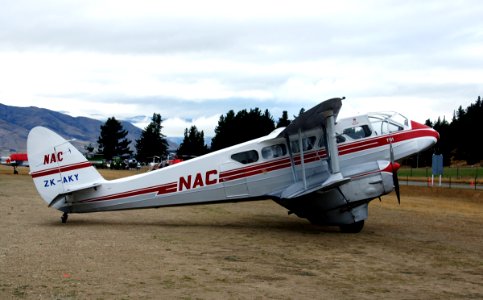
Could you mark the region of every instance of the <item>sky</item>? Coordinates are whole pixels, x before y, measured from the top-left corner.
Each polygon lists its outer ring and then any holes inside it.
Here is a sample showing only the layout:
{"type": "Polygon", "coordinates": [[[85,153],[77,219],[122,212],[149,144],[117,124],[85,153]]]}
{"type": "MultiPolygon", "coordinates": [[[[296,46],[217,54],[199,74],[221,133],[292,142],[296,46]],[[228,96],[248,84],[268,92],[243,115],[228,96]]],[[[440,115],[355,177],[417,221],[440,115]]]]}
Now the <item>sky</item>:
{"type": "MultiPolygon", "coordinates": [[[[461,106],[465,108],[483,94],[483,3],[479,1],[436,0],[418,1],[262,1],[160,1],[137,0],[133,1],[108,0],[50,1],[0,0],[0,103],[15,106],[37,106],[77,116],[84,116],[103,120],[113,116],[117,119],[129,119],[136,116],[150,116],[158,112],[163,118],[163,133],[168,136],[182,136],[185,128],[195,125],[208,136],[213,136],[219,117],[232,109],[236,111],[253,108],[269,109],[276,121],[286,109],[290,116],[297,115],[301,108],[308,109],[326,99],[345,96],[339,118],[374,111],[397,111],[409,118],[419,122],[440,117],[451,120],[454,110],[461,106]]],[[[145,119],[137,124],[142,128],[147,124],[145,119]]]]}

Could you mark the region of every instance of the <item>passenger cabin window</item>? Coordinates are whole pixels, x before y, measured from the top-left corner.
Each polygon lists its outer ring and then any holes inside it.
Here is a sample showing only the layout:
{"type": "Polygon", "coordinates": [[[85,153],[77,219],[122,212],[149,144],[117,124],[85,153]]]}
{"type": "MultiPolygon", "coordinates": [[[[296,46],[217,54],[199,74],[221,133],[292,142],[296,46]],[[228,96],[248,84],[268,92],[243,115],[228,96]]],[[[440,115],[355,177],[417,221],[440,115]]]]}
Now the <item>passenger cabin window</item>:
{"type": "Polygon", "coordinates": [[[243,164],[247,164],[252,163],[258,161],[259,157],[258,152],[254,150],[249,150],[251,151],[246,151],[234,154],[230,157],[234,160],[239,162],[243,164]]]}
{"type": "Polygon", "coordinates": [[[307,138],[302,140],[303,148],[304,151],[311,150],[313,149],[315,145],[316,138],[315,136],[311,136],[307,138]]]}
{"type": "Polygon", "coordinates": [[[344,129],[343,132],[343,133],[352,139],[359,139],[367,137],[369,137],[372,133],[368,125],[361,125],[363,126],[358,126],[344,129]]]}
{"type": "Polygon", "coordinates": [[[280,157],[286,155],[287,151],[285,144],[275,144],[277,145],[268,146],[263,148],[261,152],[264,159],[268,159],[280,157]]]}
{"type": "Polygon", "coordinates": [[[321,148],[325,148],[326,144],[325,146],[325,136],[323,133],[319,138],[318,147],[321,148]]]}
{"type": "Polygon", "coordinates": [[[342,143],[346,141],[346,139],[342,134],[338,134],[337,136],[336,134],[336,142],[338,143],[342,143]]]}
{"type": "MultiPolygon", "coordinates": [[[[313,149],[315,145],[316,139],[316,137],[314,136],[309,136],[311,137],[303,138],[302,141],[303,151],[308,151],[313,149]]],[[[291,148],[293,153],[296,153],[300,152],[299,144],[299,140],[295,140],[291,141],[291,148]]]]}

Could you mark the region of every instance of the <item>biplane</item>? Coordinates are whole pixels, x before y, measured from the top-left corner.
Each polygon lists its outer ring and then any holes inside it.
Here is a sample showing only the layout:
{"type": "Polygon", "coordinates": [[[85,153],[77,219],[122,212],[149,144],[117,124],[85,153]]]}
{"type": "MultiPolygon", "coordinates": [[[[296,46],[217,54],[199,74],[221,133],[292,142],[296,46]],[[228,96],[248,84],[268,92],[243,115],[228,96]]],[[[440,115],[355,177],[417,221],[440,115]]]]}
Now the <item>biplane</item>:
{"type": "Polygon", "coordinates": [[[67,222],[68,214],[213,203],[264,200],[271,199],[299,217],[307,219],[314,224],[339,226],[342,232],[360,232],[368,215],[368,203],[395,190],[399,202],[400,197],[397,173],[399,165],[396,161],[424,150],[436,143],[440,135],[431,128],[411,120],[396,112],[371,113],[338,120],[338,115],[342,105],[342,98],[334,98],[322,102],[298,116],[286,128],[278,128],[268,135],[154,171],[114,180],[105,180],[91,164],[71,143],[47,128],[35,127],[29,133],[27,146],[32,178],[41,197],[48,205],[63,212],[61,219],[63,223],[67,222]]]}

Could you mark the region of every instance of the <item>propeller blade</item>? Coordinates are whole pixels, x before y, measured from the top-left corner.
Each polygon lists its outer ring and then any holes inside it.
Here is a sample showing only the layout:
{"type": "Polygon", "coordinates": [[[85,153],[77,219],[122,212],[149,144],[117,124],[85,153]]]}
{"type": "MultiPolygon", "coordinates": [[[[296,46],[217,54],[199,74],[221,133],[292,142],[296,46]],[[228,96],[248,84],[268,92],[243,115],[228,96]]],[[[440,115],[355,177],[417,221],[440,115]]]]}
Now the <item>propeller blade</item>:
{"type": "Polygon", "coordinates": [[[390,143],[390,159],[394,186],[398,202],[399,205],[400,203],[400,191],[399,182],[397,174],[397,169],[399,168],[395,166],[394,159],[394,155],[393,150],[392,143],[390,143]]]}
{"type": "Polygon", "coordinates": [[[393,180],[396,194],[398,202],[399,205],[400,203],[400,190],[398,177],[397,172],[397,171],[393,166],[393,180]]]}
{"type": "Polygon", "coordinates": [[[394,155],[393,150],[392,143],[389,143],[390,147],[390,161],[392,165],[394,162],[394,155]]]}

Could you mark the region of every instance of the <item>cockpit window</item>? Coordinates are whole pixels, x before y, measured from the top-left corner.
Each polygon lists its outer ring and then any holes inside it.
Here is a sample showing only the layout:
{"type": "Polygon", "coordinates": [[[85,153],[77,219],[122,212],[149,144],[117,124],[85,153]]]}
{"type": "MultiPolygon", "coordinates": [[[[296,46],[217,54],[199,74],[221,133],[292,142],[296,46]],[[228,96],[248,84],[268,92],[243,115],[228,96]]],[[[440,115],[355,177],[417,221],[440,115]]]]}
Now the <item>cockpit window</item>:
{"type": "Polygon", "coordinates": [[[408,119],[400,114],[398,113],[396,113],[391,116],[391,120],[392,120],[397,124],[403,125],[404,126],[408,126],[408,119]]]}
{"type": "Polygon", "coordinates": [[[343,132],[343,133],[352,139],[359,139],[367,137],[369,137],[372,133],[368,125],[361,125],[363,126],[358,126],[344,129],[343,132]]]}
{"type": "Polygon", "coordinates": [[[382,132],[385,133],[389,133],[403,130],[403,127],[390,122],[385,121],[385,122],[382,123],[382,132]]]}
{"type": "Polygon", "coordinates": [[[263,159],[268,159],[280,157],[286,155],[287,151],[285,144],[277,144],[275,145],[269,146],[262,148],[262,151],[261,151],[263,159]]]}
{"type": "Polygon", "coordinates": [[[374,131],[375,135],[381,135],[399,131],[404,130],[404,128],[408,126],[408,119],[398,113],[393,112],[391,113],[374,113],[369,116],[369,120],[374,131]]]}
{"type": "Polygon", "coordinates": [[[246,151],[237,153],[232,155],[231,158],[234,160],[239,162],[243,164],[247,164],[252,163],[258,161],[259,157],[258,152],[254,150],[249,150],[251,151],[246,151]]]}

